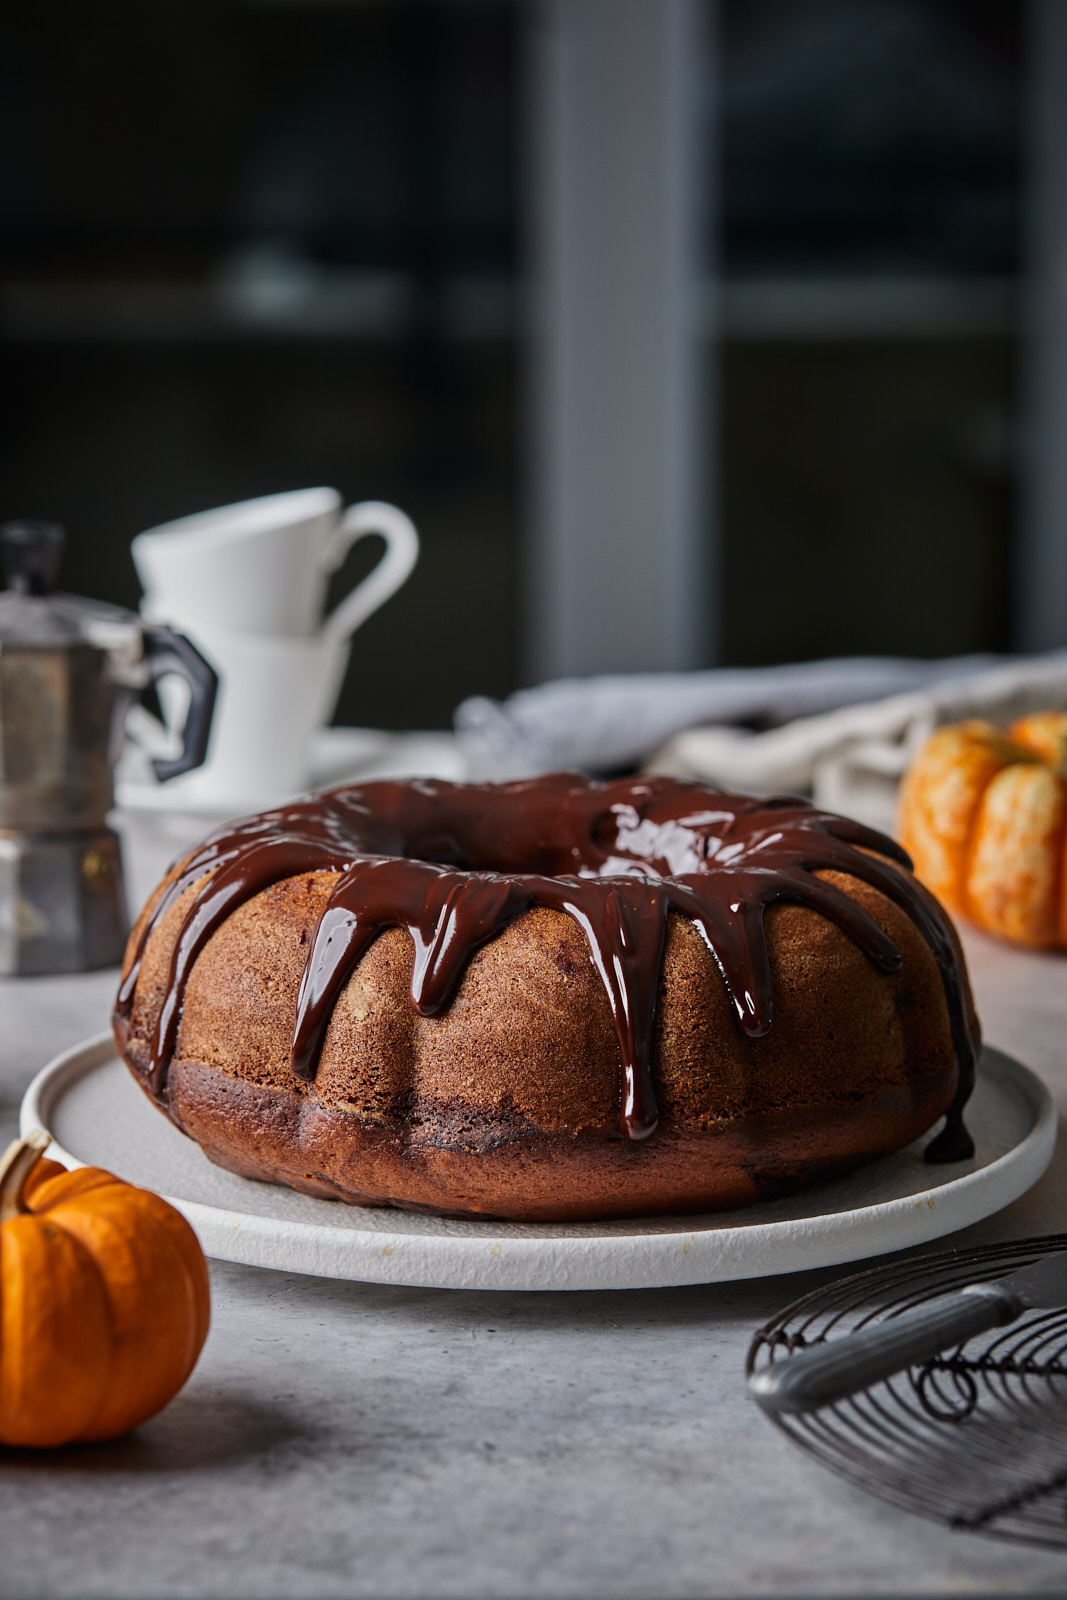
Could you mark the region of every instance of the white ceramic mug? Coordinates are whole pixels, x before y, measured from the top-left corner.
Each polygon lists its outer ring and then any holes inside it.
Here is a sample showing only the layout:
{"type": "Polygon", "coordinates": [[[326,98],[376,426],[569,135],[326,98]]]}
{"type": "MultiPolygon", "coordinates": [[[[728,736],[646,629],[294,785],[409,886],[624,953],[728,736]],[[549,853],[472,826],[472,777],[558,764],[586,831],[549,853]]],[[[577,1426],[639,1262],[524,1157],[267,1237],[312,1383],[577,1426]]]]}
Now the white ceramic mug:
{"type": "MultiPolygon", "coordinates": [[[[171,782],[176,804],[215,805],[230,812],[259,809],[293,796],[308,786],[310,743],[315,731],[330,720],[348,660],[348,640],[325,632],[312,639],[247,633],[202,621],[179,625],[217,669],[219,688],[206,759],[200,768],[171,782]]],[[[182,712],[160,693],[169,726],[182,712]]]]}
{"type": "Polygon", "coordinates": [[[312,639],[321,632],[343,641],[403,584],[418,559],[419,543],[413,523],[400,509],[382,502],[362,502],[342,512],[340,495],[329,487],[270,495],[185,517],[140,533],[132,542],[132,556],[145,592],[142,613],[177,623],[197,621],[249,633],[312,639]],[[329,577],[355,542],[374,533],[386,539],[385,553],[373,571],[342,600],[324,621],[322,616],[329,577]]]}

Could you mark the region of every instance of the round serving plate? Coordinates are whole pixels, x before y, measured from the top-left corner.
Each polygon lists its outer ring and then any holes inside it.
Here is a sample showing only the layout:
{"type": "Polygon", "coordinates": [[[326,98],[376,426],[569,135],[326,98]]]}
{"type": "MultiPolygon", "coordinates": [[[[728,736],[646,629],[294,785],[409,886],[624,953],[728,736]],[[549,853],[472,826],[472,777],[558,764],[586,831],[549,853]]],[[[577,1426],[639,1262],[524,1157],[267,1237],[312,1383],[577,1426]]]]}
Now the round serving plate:
{"type": "Polygon", "coordinates": [[[1052,1158],[1057,1120],[1048,1092],[1031,1070],[995,1049],[985,1048],[967,1118],[977,1151],[970,1161],[934,1167],[922,1162],[923,1139],[896,1155],[797,1195],[726,1213],[577,1224],[519,1224],[493,1220],[440,1218],[314,1199],[275,1185],[243,1179],[216,1167],[157,1111],[131,1079],[108,1033],[67,1051],[39,1073],[26,1092],[21,1111],[22,1133],[46,1129],[54,1139],[50,1154],[69,1166],[93,1164],[163,1194],[189,1219],[207,1254],[220,1259],[319,1276],[413,1286],[511,1290],[576,1290],[660,1287],[743,1279],[844,1263],[928,1242],[997,1212],[1036,1183],[1052,1158]]]}

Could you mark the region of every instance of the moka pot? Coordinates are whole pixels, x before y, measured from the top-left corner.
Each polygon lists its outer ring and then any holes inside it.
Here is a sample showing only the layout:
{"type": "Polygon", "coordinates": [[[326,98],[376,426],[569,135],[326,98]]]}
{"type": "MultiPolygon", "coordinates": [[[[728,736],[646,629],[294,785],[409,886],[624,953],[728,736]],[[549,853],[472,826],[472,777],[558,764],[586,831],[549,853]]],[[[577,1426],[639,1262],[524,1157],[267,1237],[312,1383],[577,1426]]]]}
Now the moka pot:
{"type": "Polygon", "coordinates": [[[114,769],[122,744],[126,711],[137,692],[170,673],[186,680],[191,698],[179,756],[153,762],[161,782],[203,763],[218,683],[213,669],[186,638],[122,608],[53,591],[64,535],[53,523],[17,522],[0,527],[0,550],[7,587],[0,595],[0,974],[76,972],[119,962],[128,930],[119,840],[107,821],[114,799],[114,769]]]}

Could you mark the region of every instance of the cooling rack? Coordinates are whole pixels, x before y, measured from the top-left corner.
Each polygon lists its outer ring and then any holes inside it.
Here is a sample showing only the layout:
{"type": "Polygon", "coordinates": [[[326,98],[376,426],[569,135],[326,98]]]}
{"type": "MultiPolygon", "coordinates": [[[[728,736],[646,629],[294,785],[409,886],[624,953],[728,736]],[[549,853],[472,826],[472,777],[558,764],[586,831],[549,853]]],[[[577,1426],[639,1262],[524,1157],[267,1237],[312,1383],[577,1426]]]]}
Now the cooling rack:
{"type": "MultiPolygon", "coordinates": [[[[898,1507],[955,1528],[1049,1548],[1067,1549],[1067,1307],[1032,1313],[844,1400],[803,1415],[776,1415],[770,1420],[810,1455],[845,1479],[898,1507]]],[[[841,1336],[973,1282],[994,1280],[1067,1245],[1067,1233],[921,1257],[856,1274],[793,1302],[756,1334],[747,1359],[750,1374],[820,1341],[841,1336]]]]}

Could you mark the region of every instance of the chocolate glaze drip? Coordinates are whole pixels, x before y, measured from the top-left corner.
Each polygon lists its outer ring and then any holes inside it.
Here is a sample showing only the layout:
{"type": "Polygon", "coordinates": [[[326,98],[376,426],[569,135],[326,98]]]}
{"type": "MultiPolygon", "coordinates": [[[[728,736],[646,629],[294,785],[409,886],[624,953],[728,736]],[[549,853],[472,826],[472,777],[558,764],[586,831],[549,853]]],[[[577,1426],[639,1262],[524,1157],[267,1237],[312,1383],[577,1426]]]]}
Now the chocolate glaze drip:
{"type": "Polygon", "coordinates": [[[363,955],[383,928],[405,927],[414,945],[411,1003],[421,1016],[446,1010],[473,952],[530,907],[547,907],[571,916],[583,932],[612,1011],[622,1068],[621,1128],[631,1140],[650,1136],[659,1121],[650,1064],[660,970],[669,912],[678,912],[698,927],[722,974],[741,1031],[761,1037],[773,1026],[774,1002],[763,922],[769,904],[801,903],[839,925],[881,973],[897,972],[903,959],[890,938],[852,898],[813,874],[832,869],[871,884],[905,910],[933,951],[942,974],[958,1066],[958,1089],[943,1131],[925,1151],[929,1160],[960,1160],[974,1152],[961,1115],[974,1081],[975,1058],[960,974],[942,911],[920,886],[881,858],[911,866],[901,847],[875,831],[790,798],[759,800],[735,797],[663,778],[595,784],[568,773],[526,782],[479,786],[425,781],[347,787],[228,826],[209,836],[166,890],[141,931],[136,957],[119,993],[118,1014],[130,1015],[145,945],[153,930],[185,891],[200,881],[174,949],[164,1002],[151,1045],[150,1087],[161,1098],[176,1042],[185,984],[206,941],[235,908],[275,882],[307,872],[339,873],[310,945],[299,992],[292,1061],[296,1074],[311,1082],[334,1005],[363,955]]]}

